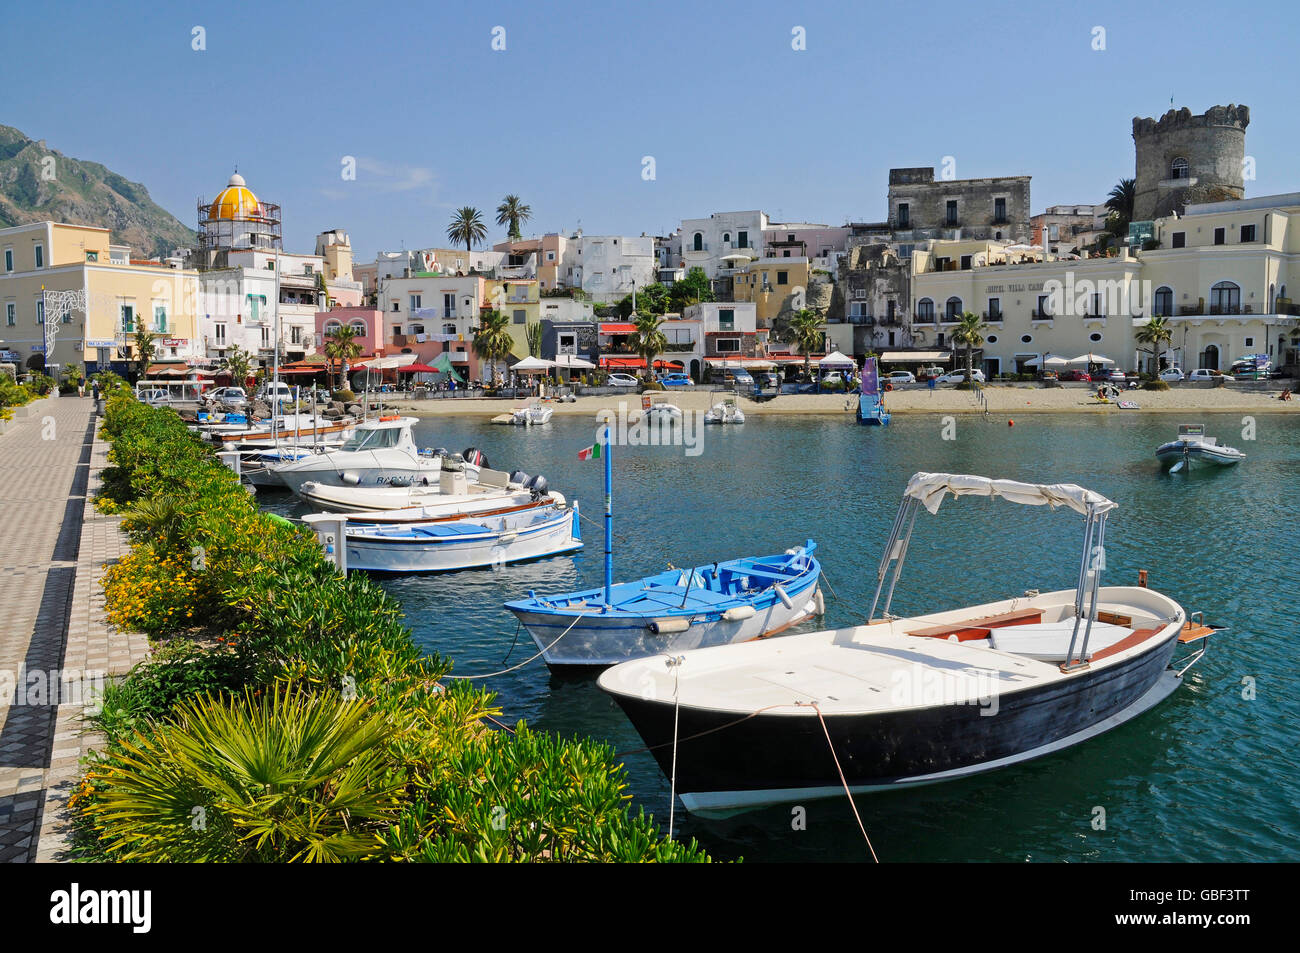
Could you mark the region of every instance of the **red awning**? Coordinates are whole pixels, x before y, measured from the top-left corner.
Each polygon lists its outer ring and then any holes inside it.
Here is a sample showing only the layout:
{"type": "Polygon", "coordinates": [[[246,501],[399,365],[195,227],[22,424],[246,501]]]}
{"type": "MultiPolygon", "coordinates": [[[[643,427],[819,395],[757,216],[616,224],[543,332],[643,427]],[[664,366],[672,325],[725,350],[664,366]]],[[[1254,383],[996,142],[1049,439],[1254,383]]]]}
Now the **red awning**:
{"type": "Polygon", "coordinates": [[[613,334],[622,335],[635,333],[636,327],[634,323],[610,323],[600,325],[600,333],[605,334],[613,334]]]}
{"type": "MultiPolygon", "coordinates": [[[[601,366],[607,367],[645,368],[645,362],[642,358],[628,357],[612,357],[608,358],[601,358],[601,366]]],[[[681,361],[675,361],[655,360],[654,366],[661,369],[669,367],[685,367],[681,361]]]]}
{"type": "Polygon", "coordinates": [[[397,368],[397,372],[406,374],[421,373],[441,373],[440,369],[421,363],[416,363],[397,368]]]}
{"type": "Polygon", "coordinates": [[[282,375],[291,375],[304,374],[311,375],[326,372],[327,368],[322,364],[311,367],[281,367],[278,372],[282,375]]]}

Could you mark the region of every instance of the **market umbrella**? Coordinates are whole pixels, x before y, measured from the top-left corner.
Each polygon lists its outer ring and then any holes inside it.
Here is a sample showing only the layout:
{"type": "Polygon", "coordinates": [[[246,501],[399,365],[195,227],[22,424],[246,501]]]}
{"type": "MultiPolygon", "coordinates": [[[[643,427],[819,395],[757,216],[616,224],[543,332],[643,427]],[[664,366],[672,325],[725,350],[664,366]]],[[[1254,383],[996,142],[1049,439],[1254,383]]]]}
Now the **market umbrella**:
{"type": "Polygon", "coordinates": [[[1083,364],[1114,365],[1114,361],[1105,356],[1089,352],[1072,359],[1067,362],[1070,364],[1083,364]]]}
{"type": "Polygon", "coordinates": [[[417,363],[398,368],[397,372],[402,374],[425,373],[440,373],[439,368],[430,366],[422,363],[417,363]]]}
{"type": "Polygon", "coordinates": [[[432,365],[437,372],[449,375],[454,380],[460,383],[464,383],[464,379],[456,370],[452,364],[448,354],[445,352],[435,358],[432,365]]]}
{"type": "Polygon", "coordinates": [[[548,370],[554,366],[554,362],[530,356],[519,361],[509,369],[517,373],[541,373],[548,370]]]}
{"type": "Polygon", "coordinates": [[[1034,358],[1025,362],[1026,366],[1033,366],[1056,367],[1065,366],[1071,362],[1063,358],[1048,355],[1042,358],[1034,358]]]}

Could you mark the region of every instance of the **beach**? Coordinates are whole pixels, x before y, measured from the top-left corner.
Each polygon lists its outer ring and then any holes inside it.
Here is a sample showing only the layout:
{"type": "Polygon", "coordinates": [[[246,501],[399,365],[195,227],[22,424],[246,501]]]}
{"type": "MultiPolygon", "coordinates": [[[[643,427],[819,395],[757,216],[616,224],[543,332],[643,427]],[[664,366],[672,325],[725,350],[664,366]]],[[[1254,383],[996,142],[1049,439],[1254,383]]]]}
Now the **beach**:
{"type": "MultiPolygon", "coordinates": [[[[1283,402],[1277,398],[1286,385],[1282,381],[1219,386],[1175,384],[1168,391],[1126,391],[1121,399],[1137,404],[1137,411],[1120,409],[1114,402],[1098,402],[1094,385],[1066,385],[1050,388],[1030,384],[985,386],[982,402],[975,392],[943,387],[932,390],[924,386],[895,390],[886,395],[885,406],[893,414],[973,414],[1022,415],[1036,413],[1192,413],[1291,413],[1300,410],[1300,401],[1283,402]]],[[[817,395],[783,395],[760,403],[741,395],[737,403],[747,417],[794,415],[853,415],[857,406],[856,394],[825,394],[817,395]]],[[[528,399],[442,398],[419,400],[388,397],[385,404],[417,417],[458,416],[480,416],[490,418],[528,404],[528,399]]],[[[599,410],[617,410],[622,403],[630,410],[641,406],[641,396],[633,393],[580,397],[573,402],[545,401],[557,416],[595,416],[599,410]]],[[[727,394],[701,389],[664,392],[668,400],[687,411],[706,411],[727,394]]]]}

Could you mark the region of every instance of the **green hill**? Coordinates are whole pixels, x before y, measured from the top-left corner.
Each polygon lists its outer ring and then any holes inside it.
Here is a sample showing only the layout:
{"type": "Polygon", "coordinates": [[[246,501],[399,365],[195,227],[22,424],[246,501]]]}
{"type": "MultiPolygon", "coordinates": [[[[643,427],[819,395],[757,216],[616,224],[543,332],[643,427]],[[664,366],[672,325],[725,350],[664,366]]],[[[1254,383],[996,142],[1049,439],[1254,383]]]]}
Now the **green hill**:
{"type": "Polygon", "coordinates": [[[114,242],[129,245],[134,256],[147,257],[170,254],[174,248],[193,246],[196,233],[150,199],[147,189],[94,162],[67,157],[11,127],[0,125],[0,228],[46,220],[110,228],[114,242]],[[54,179],[48,182],[43,176],[46,157],[54,157],[54,179]]]}

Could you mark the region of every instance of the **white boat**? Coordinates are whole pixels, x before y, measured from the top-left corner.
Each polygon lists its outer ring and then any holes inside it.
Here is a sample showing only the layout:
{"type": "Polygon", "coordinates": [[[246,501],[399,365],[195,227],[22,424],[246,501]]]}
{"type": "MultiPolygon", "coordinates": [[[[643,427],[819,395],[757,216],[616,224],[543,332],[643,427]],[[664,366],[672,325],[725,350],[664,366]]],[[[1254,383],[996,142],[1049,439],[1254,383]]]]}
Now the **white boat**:
{"type": "Polygon", "coordinates": [[[734,397],[729,397],[713,406],[705,415],[704,420],[705,424],[743,424],[745,420],[745,415],[738,406],[734,397]]]}
{"type": "Polygon", "coordinates": [[[515,409],[511,416],[513,425],[530,426],[544,424],[550,421],[553,414],[553,409],[544,405],[539,401],[534,400],[524,407],[515,409]]]}
{"type": "Polygon", "coordinates": [[[642,413],[647,423],[665,423],[680,422],[683,415],[681,408],[674,404],[666,394],[649,392],[642,395],[642,413]]]}
{"type": "Polygon", "coordinates": [[[306,501],[328,512],[349,514],[349,520],[371,522],[396,522],[429,521],[473,515],[489,515],[519,511],[543,505],[562,505],[565,501],[561,494],[550,491],[544,478],[480,468],[477,482],[470,482],[456,457],[444,457],[444,465],[436,485],[412,487],[341,487],[308,483],[303,484],[300,495],[306,501]]]}
{"type": "MultiPolygon", "coordinates": [[[[358,423],[354,434],[338,448],[280,466],[276,472],[292,492],[300,496],[303,485],[308,482],[324,485],[360,487],[384,486],[437,485],[442,467],[441,456],[431,451],[419,451],[410,432],[417,418],[394,416],[358,423]]],[[[466,450],[463,466],[468,478],[477,481],[479,466],[487,466],[487,461],[476,451],[466,450]]]]}
{"type": "Polygon", "coordinates": [[[1203,655],[1212,628],[1192,624],[1175,600],[1144,587],[1101,587],[1094,554],[1105,544],[1105,518],[1115,503],[1075,484],[1039,485],[961,475],[918,473],[910,481],[878,567],[876,595],[864,625],[681,653],[667,662],[660,656],[627,662],[603,672],[598,684],[620,704],[667,774],[672,769],[685,806],[692,811],[726,814],[767,804],[910,786],[957,779],[1049,754],[1095,737],[1146,712],[1176,689],[1183,673],[1203,655]],[[1019,503],[1071,508],[1085,517],[1082,556],[1076,588],[1041,593],[1036,590],[962,608],[898,618],[889,611],[919,508],[935,513],[948,495],[995,497],[1019,503]],[[888,582],[883,611],[876,613],[888,582]]]}
{"type": "Polygon", "coordinates": [[[545,558],[575,551],[582,547],[578,503],[555,505],[527,510],[520,513],[451,521],[408,523],[399,525],[347,523],[344,531],[347,568],[378,572],[445,572],[469,569],[495,567],[517,562],[545,558]]]}
{"type": "Polygon", "coordinates": [[[1218,444],[1216,438],[1204,435],[1204,424],[1180,425],[1178,438],[1161,445],[1156,451],[1156,455],[1163,468],[1175,473],[1190,469],[1194,466],[1232,466],[1246,459],[1246,455],[1235,448],[1218,444]]]}

